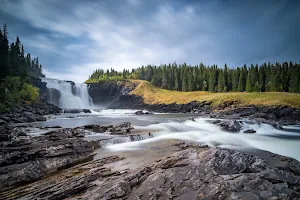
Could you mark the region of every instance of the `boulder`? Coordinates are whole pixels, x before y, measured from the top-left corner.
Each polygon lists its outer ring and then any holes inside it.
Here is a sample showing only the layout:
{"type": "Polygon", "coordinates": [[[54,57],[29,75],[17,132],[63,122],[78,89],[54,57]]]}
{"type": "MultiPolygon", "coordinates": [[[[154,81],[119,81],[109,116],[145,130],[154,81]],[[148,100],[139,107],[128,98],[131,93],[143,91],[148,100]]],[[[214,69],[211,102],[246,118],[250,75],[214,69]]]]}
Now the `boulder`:
{"type": "Polygon", "coordinates": [[[232,132],[238,132],[240,131],[242,127],[240,123],[242,122],[240,122],[235,120],[232,120],[228,121],[223,121],[217,125],[220,125],[224,130],[232,132]]]}
{"type": "Polygon", "coordinates": [[[255,133],[257,132],[253,129],[248,129],[243,131],[245,132],[243,133],[255,133]]]}
{"type": "Polygon", "coordinates": [[[135,114],[138,115],[144,115],[144,112],[140,110],[138,111],[136,111],[135,114]]]}
{"type": "Polygon", "coordinates": [[[91,113],[91,110],[87,109],[83,109],[83,112],[86,113],[91,113]]]}

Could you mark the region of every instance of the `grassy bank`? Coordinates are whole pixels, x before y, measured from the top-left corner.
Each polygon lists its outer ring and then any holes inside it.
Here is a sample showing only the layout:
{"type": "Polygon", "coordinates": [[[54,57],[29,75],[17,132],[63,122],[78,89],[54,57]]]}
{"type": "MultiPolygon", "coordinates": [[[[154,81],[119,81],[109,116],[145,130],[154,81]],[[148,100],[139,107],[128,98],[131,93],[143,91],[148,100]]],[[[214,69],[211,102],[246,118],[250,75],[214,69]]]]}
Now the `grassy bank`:
{"type": "Polygon", "coordinates": [[[268,106],[285,105],[297,108],[300,108],[300,94],[294,93],[272,92],[263,92],[265,93],[257,92],[252,93],[242,92],[213,93],[200,91],[190,92],[185,92],[165,90],[154,86],[150,83],[146,81],[132,80],[132,82],[137,82],[141,83],[130,93],[144,98],[144,103],[149,104],[172,104],[170,103],[184,104],[188,103],[192,101],[209,101],[213,102],[213,106],[216,106],[224,102],[231,101],[238,101],[240,106],[255,105],[268,106]]]}

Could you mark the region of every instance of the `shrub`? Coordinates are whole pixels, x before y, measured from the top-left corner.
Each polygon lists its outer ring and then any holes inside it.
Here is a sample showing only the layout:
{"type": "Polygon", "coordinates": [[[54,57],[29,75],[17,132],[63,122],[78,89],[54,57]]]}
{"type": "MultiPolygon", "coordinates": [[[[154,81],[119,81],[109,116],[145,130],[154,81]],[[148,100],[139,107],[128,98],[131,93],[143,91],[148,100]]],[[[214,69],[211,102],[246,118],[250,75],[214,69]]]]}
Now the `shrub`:
{"type": "Polygon", "coordinates": [[[9,110],[11,108],[21,105],[24,101],[29,102],[29,103],[38,99],[39,97],[39,89],[30,84],[26,82],[21,80],[21,78],[17,77],[13,77],[7,76],[2,82],[0,85],[0,112],[4,112],[9,110]]]}
{"type": "Polygon", "coordinates": [[[30,84],[26,83],[24,83],[22,88],[20,92],[20,96],[22,100],[29,101],[29,102],[37,100],[39,97],[39,89],[30,84]]]}

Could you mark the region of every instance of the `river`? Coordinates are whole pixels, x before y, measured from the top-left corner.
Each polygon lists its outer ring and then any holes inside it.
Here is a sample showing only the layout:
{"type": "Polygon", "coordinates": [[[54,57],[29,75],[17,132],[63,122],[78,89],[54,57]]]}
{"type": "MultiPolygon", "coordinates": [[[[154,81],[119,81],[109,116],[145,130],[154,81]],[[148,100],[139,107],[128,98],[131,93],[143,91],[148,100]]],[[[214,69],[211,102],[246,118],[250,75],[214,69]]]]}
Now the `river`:
{"type": "MultiPolygon", "coordinates": [[[[243,129],[238,133],[232,133],[224,131],[219,127],[209,122],[217,119],[199,117],[199,115],[191,114],[160,114],[156,113],[152,115],[134,115],[135,110],[124,110],[92,110],[92,113],[61,114],[50,116],[48,120],[44,122],[31,123],[34,127],[49,126],[58,126],[71,128],[91,124],[106,125],[113,124],[117,124],[121,122],[131,122],[134,127],[134,132],[152,132],[153,137],[141,136],[138,141],[132,141],[127,137],[118,137],[107,142],[103,146],[100,151],[107,155],[111,153],[125,153],[132,152],[129,154],[133,155],[137,152],[148,152],[144,150],[153,149],[161,147],[163,143],[174,141],[186,140],[204,144],[214,147],[219,147],[230,148],[249,151],[258,150],[264,150],[268,151],[300,160],[300,125],[290,126],[286,126],[281,130],[276,129],[270,125],[266,124],[259,124],[242,118],[243,124],[243,129]],[[247,134],[242,132],[247,129],[254,129],[257,133],[247,134]]],[[[101,133],[89,135],[84,139],[91,140],[97,140],[105,138],[110,138],[109,134],[101,133]]],[[[149,153],[150,156],[155,156],[153,155],[149,153]]]]}

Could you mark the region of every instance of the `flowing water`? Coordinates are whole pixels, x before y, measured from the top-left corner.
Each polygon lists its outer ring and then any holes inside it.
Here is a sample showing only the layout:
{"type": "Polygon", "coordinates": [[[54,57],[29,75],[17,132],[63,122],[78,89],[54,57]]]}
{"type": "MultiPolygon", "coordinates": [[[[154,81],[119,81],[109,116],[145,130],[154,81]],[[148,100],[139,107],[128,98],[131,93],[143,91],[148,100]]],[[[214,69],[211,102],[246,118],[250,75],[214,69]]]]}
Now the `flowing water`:
{"type": "Polygon", "coordinates": [[[88,92],[88,88],[87,84],[82,83],[80,84],[74,84],[73,82],[53,79],[45,78],[44,77],[41,81],[47,83],[46,88],[47,86],[47,98],[48,102],[56,105],[61,108],[66,109],[85,109],[94,108],[93,102],[88,92]]]}
{"type": "Polygon", "coordinates": [[[150,147],[153,149],[156,145],[169,142],[170,141],[185,140],[206,144],[213,147],[220,147],[238,149],[251,149],[264,150],[283,155],[295,158],[300,161],[300,125],[290,126],[285,126],[281,131],[267,124],[259,124],[241,118],[243,129],[240,133],[230,133],[223,130],[218,126],[211,123],[211,121],[216,119],[204,118],[190,114],[159,114],[138,116],[134,114],[135,110],[98,110],[88,114],[84,113],[72,114],[61,114],[45,122],[34,123],[35,126],[54,126],[58,125],[64,127],[73,127],[91,124],[98,124],[102,125],[115,124],[122,122],[131,122],[134,127],[134,133],[141,133],[137,135],[133,134],[130,136],[112,136],[107,133],[95,133],[85,137],[88,140],[98,140],[103,147],[101,151],[120,153],[125,152],[147,152],[146,149],[150,147]],[[254,129],[257,133],[250,134],[242,133],[248,129],[254,129]]]}

